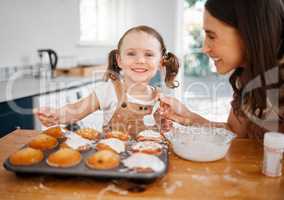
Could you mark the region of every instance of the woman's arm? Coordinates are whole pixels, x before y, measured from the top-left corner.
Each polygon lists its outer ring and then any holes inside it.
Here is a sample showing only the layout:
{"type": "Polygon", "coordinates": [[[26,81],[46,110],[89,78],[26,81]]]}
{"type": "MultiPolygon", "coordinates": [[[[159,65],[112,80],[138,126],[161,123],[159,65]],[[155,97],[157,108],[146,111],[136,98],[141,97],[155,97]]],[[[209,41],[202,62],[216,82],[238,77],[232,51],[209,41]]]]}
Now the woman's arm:
{"type": "Polygon", "coordinates": [[[161,104],[162,106],[160,110],[161,115],[166,118],[186,126],[195,125],[216,127],[225,128],[235,133],[240,137],[247,137],[247,121],[243,118],[237,118],[231,108],[227,122],[218,122],[210,121],[196,113],[190,111],[186,106],[176,99],[171,97],[164,97],[160,100],[165,104],[161,104]]]}
{"type": "Polygon", "coordinates": [[[241,138],[248,137],[248,121],[242,117],[238,117],[238,119],[231,108],[227,122],[228,129],[237,134],[238,137],[243,137],[241,138]]]}

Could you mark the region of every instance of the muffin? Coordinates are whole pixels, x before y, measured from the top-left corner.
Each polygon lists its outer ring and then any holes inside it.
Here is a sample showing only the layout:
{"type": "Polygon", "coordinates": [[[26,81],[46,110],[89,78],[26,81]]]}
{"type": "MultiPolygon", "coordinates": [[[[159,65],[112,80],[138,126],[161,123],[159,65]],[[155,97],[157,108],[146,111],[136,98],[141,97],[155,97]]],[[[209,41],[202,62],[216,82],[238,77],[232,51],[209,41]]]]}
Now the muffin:
{"type": "Polygon", "coordinates": [[[138,141],[150,141],[159,142],[163,142],[164,140],[163,136],[158,132],[151,130],[145,130],[137,134],[136,139],[138,141]]]}
{"type": "Polygon", "coordinates": [[[109,131],[111,132],[106,132],[105,137],[108,138],[116,138],[120,140],[125,141],[129,140],[129,138],[130,138],[128,134],[120,131],[109,131]]]}
{"type": "Polygon", "coordinates": [[[40,134],[38,135],[32,140],[28,143],[28,147],[29,146],[36,149],[43,150],[48,150],[54,148],[58,143],[57,139],[56,139],[53,137],[46,134],[40,134]]]}
{"type": "Polygon", "coordinates": [[[131,150],[134,152],[138,152],[145,153],[149,154],[160,155],[162,151],[162,145],[158,143],[151,141],[142,141],[144,142],[139,142],[134,144],[134,145],[131,146],[131,150]]]}
{"type": "Polygon", "coordinates": [[[81,155],[78,151],[68,148],[62,148],[57,151],[49,155],[46,161],[49,166],[53,167],[66,168],[78,165],[80,163],[81,159],[81,155]]]}
{"type": "Polygon", "coordinates": [[[103,170],[112,169],[118,167],[120,163],[120,158],[118,154],[108,150],[103,150],[95,153],[86,159],[85,162],[88,167],[92,169],[98,169],[103,170]]]}
{"type": "Polygon", "coordinates": [[[83,145],[75,148],[71,146],[70,146],[66,143],[61,143],[60,146],[60,148],[70,148],[77,151],[81,152],[85,152],[91,149],[92,148],[91,145],[86,144],[88,145],[83,145]]]}
{"type": "Polygon", "coordinates": [[[77,134],[86,139],[91,140],[97,140],[101,137],[100,136],[99,132],[94,129],[90,128],[82,128],[78,130],[77,129],[76,134],[77,134]]]}
{"type": "Polygon", "coordinates": [[[124,166],[132,170],[134,170],[137,172],[143,173],[152,172],[161,172],[166,169],[164,168],[166,167],[164,162],[160,160],[157,156],[141,153],[134,153],[129,157],[123,160],[122,162],[124,166]]]}
{"type": "Polygon", "coordinates": [[[64,138],[64,133],[62,131],[61,127],[57,126],[53,127],[51,127],[43,131],[42,132],[42,133],[53,137],[57,139],[60,138],[64,138]]]}
{"type": "Polygon", "coordinates": [[[74,133],[70,133],[66,138],[65,142],[60,145],[60,147],[71,148],[75,150],[82,151],[86,151],[91,149],[92,145],[94,142],[93,140],[89,140],[84,138],[79,135],[74,133]]]}
{"type": "Polygon", "coordinates": [[[12,154],[9,158],[9,160],[12,165],[21,166],[27,166],[36,164],[42,161],[44,157],[44,155],[42,151],[37,149],[29,148],[31,147],[26,147],[12,154]]]}
{"type": "Polygon", "coordinates": [[[98,151],[103,150],[109,150],[113,151],[117,153],[120,153],[125,152],[125,143],[122,141],[118,139],[114,138],[107,138],[109,139],[104,139],[99,141],[96,145],[96,148],[98,151]]]}

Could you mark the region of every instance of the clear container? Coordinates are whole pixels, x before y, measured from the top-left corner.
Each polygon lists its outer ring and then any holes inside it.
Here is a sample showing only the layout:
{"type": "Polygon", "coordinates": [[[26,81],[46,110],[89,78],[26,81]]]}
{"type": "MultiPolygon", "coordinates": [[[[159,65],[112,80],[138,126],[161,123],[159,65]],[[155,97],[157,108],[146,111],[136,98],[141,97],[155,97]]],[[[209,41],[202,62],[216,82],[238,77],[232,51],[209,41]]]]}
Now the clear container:
{"type": "Polygon", "coordinates": [[[193,161],[202,162],[206,162],[215,161],[223,158],[226,154],[231,144],[231,142],[236,136],[235,134],[223,128],[201,127],[191,127],[193,126],[185,127],[180,127],[182,126],[174,128],[172,133],[170,134],[168,138],[171,142],[173,147],[173,151],[179,156],[185,159],[193,161]]]}
{"type": "MultiPolygon", "coordinates": [[[[143,117],[143,121],[145,125],[149,127],[154,126],[156,125],[156,121],[154,117],[154,113],[156,112],[160,105],[160,103],[158,99],[157,98],[155,88],[149,85],[145,86],[142,84],[135,84],[128,88],[128,90],[126,92],[127,102],[138,104],[145,107],[143,107],[144,111],[149,106],[153,106],[151,111],[148,111],[146,115],[143,117]],[[132,95],[133,93],[135,94],[136,93],[135,91],[140,88],[142,88],[145,87],[145,91],[147,91],[143,94],[137,95],[132,95]]],[[[136,112],[138,113],[142,111],[132,110],[135,114],[136,112]]]]}
{"type": "Polygon", "coordinates": [[[282,175],[282,160],[284,148],[284,135],[283,133],[271,132],[267,132],[264,136],[264,154],[262,172],[264,175],[272,177],[278,177],[282,175]]]}

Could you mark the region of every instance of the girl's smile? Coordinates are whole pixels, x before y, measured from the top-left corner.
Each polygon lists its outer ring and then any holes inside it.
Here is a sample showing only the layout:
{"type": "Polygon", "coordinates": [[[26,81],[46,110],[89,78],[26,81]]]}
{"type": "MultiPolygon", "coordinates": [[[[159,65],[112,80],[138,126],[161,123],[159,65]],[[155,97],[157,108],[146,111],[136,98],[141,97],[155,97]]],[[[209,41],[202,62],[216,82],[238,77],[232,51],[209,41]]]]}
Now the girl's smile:
{"type": "Polygon", "coordinates": [[[140,68],[135,67],[132,67],[131,70],[137,73],[144,73],[148,71],[149,70],[145,68],[141,68],[139,67],[140,68]]]}

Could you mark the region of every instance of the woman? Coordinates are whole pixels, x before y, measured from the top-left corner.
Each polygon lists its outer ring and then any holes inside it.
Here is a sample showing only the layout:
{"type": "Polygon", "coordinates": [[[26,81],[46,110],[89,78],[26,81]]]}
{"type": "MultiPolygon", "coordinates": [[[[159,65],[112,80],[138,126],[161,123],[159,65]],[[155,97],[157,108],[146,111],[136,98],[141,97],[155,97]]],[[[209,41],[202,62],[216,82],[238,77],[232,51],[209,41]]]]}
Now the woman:
{"type": "Polygon", "coordinates": [[[160,110],[163,117],[185,125],[197,124],[202,125],[209,124],[215,126],[221,126],[231,130],[241,137],[262,138],[264,133],[269,130],[279,131],[284,132],[284,69],[284,11],[283,0],[206,0],[203,22],[203,27],[206,35],[204,43],[203,50],[214,61],[218,74],[224,74],[231,73],[230,82],[234,92],[231,104],[232,107],[228,119],[226,123],[211,122],[197,114],[192,112],[174,98],[166,97],[162,98],[162,101],[170,106],[163,106],[160,110]]]}

